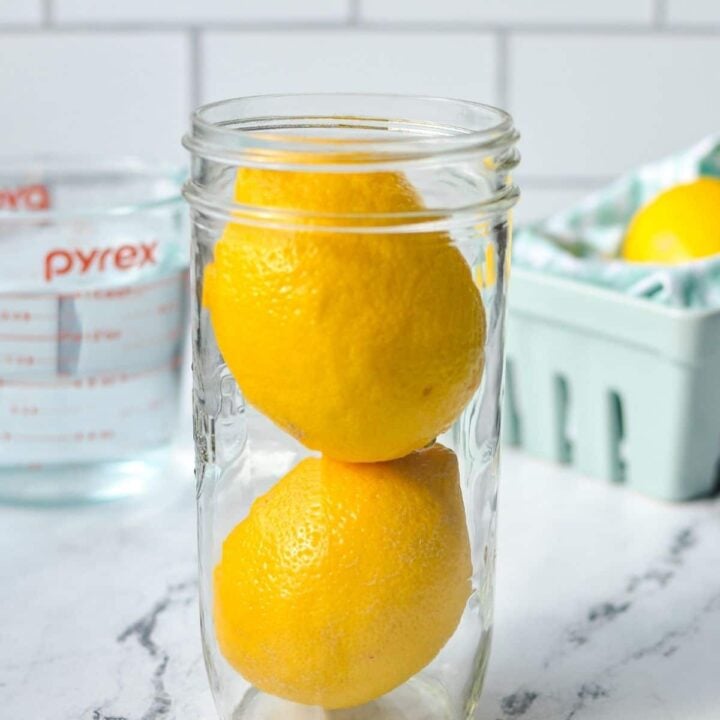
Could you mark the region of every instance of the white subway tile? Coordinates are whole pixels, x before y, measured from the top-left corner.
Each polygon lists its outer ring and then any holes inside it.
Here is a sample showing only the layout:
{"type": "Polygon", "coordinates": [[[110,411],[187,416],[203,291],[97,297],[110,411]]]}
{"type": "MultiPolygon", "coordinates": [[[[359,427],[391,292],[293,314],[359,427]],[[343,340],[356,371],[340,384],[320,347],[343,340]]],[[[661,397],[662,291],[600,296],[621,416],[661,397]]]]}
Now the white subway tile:
{"type": "Polygon", "coordinates": [[[4,25],[27,24],[37,24],[41,22],[43,14],[41,0],[0,0],[0,26],[4,25]]]}
{"type": "Polygon", "coordinates": [[[712,89],[713,69],[720,65],[720,41],[710,37],[609,35],[569,36],[568,35],[519,35],[510,42],[509,107],[523,136],[520,147],[523,157],[522,172],[539,176],[607,176],[679,150],[718,129],[720,113],[720,95],[712,89]]]}
{"type": "Polygon", "coordinates": [[[720,25],[720,2],[717,0],[668,0],[667,13],[667,19],[669,23],[674,24],[699,25],[720,25]]]}
{"type": "Polygon", "coordinates": [[[466,21],[517,24],[533,24],[546,23],[553,24],[586,23],[600,24],[609,23],[617,24],[622,23],[637,24],[650,22],[653,16],[653,0],[604,0],[600,2],[569,0],[361,0],[361,14],[363,19],[374,21],[462,22],[466,21]]]}
{"type": "Polygon", "coordinates": [[[144,22],[176,24],[181,23],[268,21],[335,21],[347,19],[349,13],[349,0],[202,0],[123,0],[119,2],[99,2],[95,0],[55,0],[56,17],[59,22],[144,22]]]}
{"type": "MultiPolygon", "coordinates": [[[[534,183],[524,185],[521,177],[518,181],[521,192],[521,196],[514,212],[515,221],[517,226],[541,220],[570,207],[592,192],[594,187],[587,184],[580,186],[555,186],[545,188],[534,183]]],[[[598,181],[597,188],[602,184],[598,181]]]]}
{"type": "Polygon", "coordinates": [[[458,33],[454,34],[342,32],[208,33],[203,38],[203,93],[205,101],[259,93],[344,91],[349,92],[380,92],[439,95],[494,102],[497,96],[494,41],[490,35],[458,33]]]}
{"type": "Polygon", "coordinates": [[[101,154],[112,156],[128,154],[167,159],[184,158],[179,139],[187,124],[190,103],[187,90],[188,66],[188,47],[184,36],[172,33],[119,35],[105,33],[87,34],[22,34],[1,36],[0,96],[11,100],[0,116],[0,136],[4,148],[14,154],[31,153],[101,154]]]}

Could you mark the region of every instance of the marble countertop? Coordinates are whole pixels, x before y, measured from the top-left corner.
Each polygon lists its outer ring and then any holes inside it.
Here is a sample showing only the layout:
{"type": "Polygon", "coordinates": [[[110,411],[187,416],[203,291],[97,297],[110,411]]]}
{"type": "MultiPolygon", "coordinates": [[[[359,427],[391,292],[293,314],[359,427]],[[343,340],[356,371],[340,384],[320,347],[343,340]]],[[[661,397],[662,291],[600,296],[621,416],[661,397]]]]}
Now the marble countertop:
{"type": "MultiPolygon", "coordinates": [[[[663,504],[577,475],[571,471],[506,450],[502,481],[495,639],[479,720],[718,720],[720,710],[720,500],[680,505],[663,504]]],[[[77,509],[38,510],[2,508],[0,516],[0,717],[10,720],[211,720],[215,718],[201,658],[196,600],[194,501],[189,450],[180,453],[163,493],[143,501],[77,509]]]]}

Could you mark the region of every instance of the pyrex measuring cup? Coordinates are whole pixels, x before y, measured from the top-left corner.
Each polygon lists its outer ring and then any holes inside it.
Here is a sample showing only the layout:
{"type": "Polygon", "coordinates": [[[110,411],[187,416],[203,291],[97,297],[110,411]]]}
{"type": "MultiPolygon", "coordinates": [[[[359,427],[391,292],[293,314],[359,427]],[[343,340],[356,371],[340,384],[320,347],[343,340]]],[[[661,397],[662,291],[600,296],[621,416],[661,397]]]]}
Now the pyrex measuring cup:
{"type": "Polygon", "coordinates": [[[0,164],[0,438],[0,500],[51,503],[105,499],[143,492],[161,471],[175,424],[180,362],[185,332],[187,259],[179,192],[182,173],[172,168],[154,167],[130,160],[112,163],[65,159],[3,160],[0,164]]]}

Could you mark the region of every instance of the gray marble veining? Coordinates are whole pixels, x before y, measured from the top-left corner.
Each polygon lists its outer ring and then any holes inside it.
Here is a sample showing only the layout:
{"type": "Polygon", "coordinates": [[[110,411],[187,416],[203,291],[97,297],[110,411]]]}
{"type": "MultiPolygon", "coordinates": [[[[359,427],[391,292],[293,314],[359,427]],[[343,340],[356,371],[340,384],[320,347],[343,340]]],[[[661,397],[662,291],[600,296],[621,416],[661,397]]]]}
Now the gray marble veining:
{"type": "MultiPolygon", "coordinates": [[[[507,451],[502,482],[495,634],[492,660],[477,720],[719,720],[720,710],[720,500],[678,505],[664,504],[578,476],[570,471],[507,451]]],[[[181,452],[162,492],[146,501],[72,510],[0,509],[0,719],[53,720],[215,720],[202,662],[197,615],[194,511],[190,453],[181,452]]]]}

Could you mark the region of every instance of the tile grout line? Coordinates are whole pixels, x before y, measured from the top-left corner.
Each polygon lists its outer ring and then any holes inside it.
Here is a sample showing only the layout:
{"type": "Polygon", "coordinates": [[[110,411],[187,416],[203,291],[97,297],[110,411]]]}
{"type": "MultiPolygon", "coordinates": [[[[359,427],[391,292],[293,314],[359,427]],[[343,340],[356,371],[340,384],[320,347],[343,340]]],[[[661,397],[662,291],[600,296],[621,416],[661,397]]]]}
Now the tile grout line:
{"type": "Polygon", "coordinates": [[[203,64],[202,61],[202,45],[201,32],[198,27],[191,27],[189,30],[189,49],[190,55],[189,78],[189,91],[190,107],[189,112],[191,113],[201,104],[203,96],[202,79],[203,64]]]}
{"type": "MultiPolygon", "coordinates": [[[[513,36],[531,36],[554,35],[567,37],[580,36],[597,36],[614,38],[633,37],[716,37],[720,34],[720,24],[708,25],[654,25],[640,26],[517,24],[510,26],[505,24],[465,23],[371,23],[360,19],[352,28],[354,32],[384,34],[432,34],[440,36],[450,34],[486,34],[512,32],[513,36]]],[[[325,22],[211,22],[196,24],[150,22],[146,23],[108,22],[89,23],[77,22],[58,23],[51,12],[50,26],[0,26],[0,34],[53,33],[117,33],[186,32],[191,28],[211,32],[231,32],[235,33],[312,31],[333,33],[349,31],[348,20],[325,22]]],[[[48,8],[52,8],[52,0],[43,0],[48,8]]]]}
{"type": "Polygon", "coordinates": [[[53,0],[42,0],[42,27],[45,28],[53,27],[54,23],[53,0]]]}
{"type": "Polygon", "coordinates": [[[353,26],[358,26],[361,21],[361,0],[348,0],[349,4],[348,25],[353,26]]]}
{"type": "Polygon", "coordinates": [[[509,74],[510,70],[509,63],[510,58],[509,49],[509,37],[507,31],[498,31],[496,34],[496,48],[495,52],[496,66],[496,81],[497,105],[502,108],[508,110],[509,84],[509,74]]]}
{"type": "Polygon", "coordinates": [[[655,7],[654,22],[656,28],[667,28],[668,10],[668,4],[667,0],[655,0],[655,7]]]}

